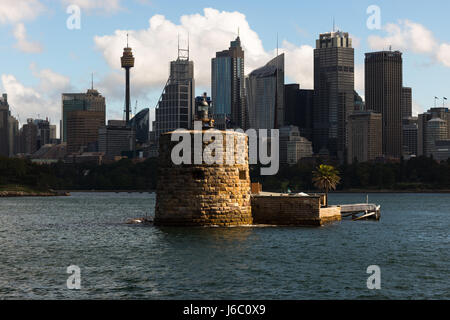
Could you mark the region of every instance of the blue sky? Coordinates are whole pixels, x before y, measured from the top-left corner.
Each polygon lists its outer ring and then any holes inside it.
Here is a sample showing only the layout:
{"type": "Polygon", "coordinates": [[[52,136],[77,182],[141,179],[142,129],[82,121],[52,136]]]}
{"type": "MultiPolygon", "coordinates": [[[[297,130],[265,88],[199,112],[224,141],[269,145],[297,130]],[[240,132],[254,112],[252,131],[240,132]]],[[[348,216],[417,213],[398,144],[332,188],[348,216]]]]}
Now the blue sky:
{"type": "Polygon", "coordinates": [[[95,85],[107,97],[108,118],[121,118],[123,105],[123,74],[118,63],[125,43],[125,29],[130,33],[130,46],[135,49],[136,67],[132,72],[132,99],[138,101],[139,108],[155,106],[167,78],[169,61],[176,58],[176,38],[179,33],[183,42],[190,33],[192,56],[195,64],[198,94],[209,90],[210,59],[218,49],[226,49],[239,28],[246,55],[247,71],[262,64],[273,56],[278,32],[282,52],[286,53],[287,82],[299,82],[305,88],[312,86],[312,50],[319,33],[331,31],[334,16],[338,28],[351,34],[355,43],[355,63],[358,70],[356,89],[364,96],[362,76],[364,53],[392,45],[393,49],[404,52],[404,85],[413,87],[414,110],[418,112],[433,106],[434,97],[450,96],[447,79],[450,74],[450,40],[448,15],[450,4],[446,0],[415,1],[398,0],[394,1],[329,0],[303,1],[230,1],[91,0],[28,0],[2,0],[0,5],[1,73],[0,91],[8,93],[14,114],[19,114],[22,122],[28,117],[49,116],[54,122],[60,119],[60,94],[64,91],[85,91],[90,85],[90,74],[94,71],[95,85]],[[81,10],[81,30],[68,30],[66,24],[69,14],[65,13],[69,4],[77,4],[81,10]],[[377,5],[381,11],[381,30],[369,30],[365,24],[369,16],[366,11],[370,5],[377,5]],[[153,29],[149,27],[149,19],[156,15],[165,16],[154,19],[153,29]],[[203,8],[212,8],[217,11],[205,12],[203,8]]]}

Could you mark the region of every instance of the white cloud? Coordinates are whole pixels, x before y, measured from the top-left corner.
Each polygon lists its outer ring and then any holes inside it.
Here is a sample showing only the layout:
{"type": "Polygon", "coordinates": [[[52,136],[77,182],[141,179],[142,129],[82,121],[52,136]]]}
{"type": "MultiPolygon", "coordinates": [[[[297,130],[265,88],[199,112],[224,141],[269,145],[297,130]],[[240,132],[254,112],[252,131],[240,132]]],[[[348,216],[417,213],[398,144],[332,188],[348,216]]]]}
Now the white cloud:
{"type": "Polygon", "coordinates": [[[27,118],[37,118],[38,116],[42,118],[48,117],[52,123],[59,127],[59,123],[61,106],[61,93],[70,90],[70,79],[49,69],[38,69],[33,63],[30,67],[34,76],[40,80],[36,86],[26,86],[13,75],[9,74],[4,74],[0,77],[3,88],[3,92],[8,92],[8,99],[13,115],[20,118],[20,122],[23,124],[27,118]]]}
{"type": "Polygon", "coordinates": [[[30,42],[27,38],[26,28],[25,27],[23,23],[18,23],[15,27],[13,33],[14,37],[16,38],[17,42],[15,45],[16,49],[17,48],[21,51],[27,53],[39,53],[43,50],[41,45],[37,42],[30,42]]]}
{"type": "MultiPolygon", "coordinates": [[[[105,79],[102,85],[113,85],[117,83],[116,87],[104,88],[105,91],[113,91],[122,93],[123,81],[120,69],[120,57],[126,42],[126,34],[129,33],[129,42],[135,57],[135,67],[132,71],[132,89],[138,94],[146,94],[151,90],[160,91],[167,80],[169,73],[169,63],[177,57],[178,36],[180,36],[182,48],[186,46],[188,34],[190,45],[190,57],[194,64],[196,86],[209,90],[210,84],[211,59],[217,52],[228,48],[231,40],[236,39],[238,26],[242,45],[245,52],[245,70],[246,74],[257,68],[262,66],[274,57],[274,51],[265,51],[261,40],[256,32],[250,28],[244,13],[220,11],[210,8],[205,8],[202,14],[182,15],[179,24],[175,24],[161,15],[154,15],[149,20],[149,28],[141,30],[116,30],[114,34],[94,37],[95,43],[98,50],[102,52],[103,56],[113,71],[110,78],[105,79]]],[[[312,67],[313,63],[313,48],[309,46],[298,47],[284,40],[280,52],[286,53],[286,63],[287,75],[291,80],[299,82],[302,87],[312,87],[313,79],[312,67]]]]}
{"type": "Polygon", "coordinates": [[[384,37],[376,36],[371,36],[368,38],[368,42],[371,49],[376,50],[388,50],[391,45],[394,50],[397,50],[419,54],[426,54],[433,60],[443,64],[445,66],[450,67],[450,44],[439,42],[431,31],[422,25],[408,20],[400,20],[397,24],[393,23],[387,24],[384,28],[388,35],[384,37]]]}
{"type": "Polygon", "coordinates": [[[447,67],[450,67],[450,44],[442,43],[440,46],[437,53],[437,58],[441,63],[447,67]]]}
{"type": "Polygon", "coordinates": [[[43,4],[38,0],[0,0],[0,23],[5,24],[15,24],[19,22],[27,20],[31,20],[37,17],[45,8],[43,4]]]}

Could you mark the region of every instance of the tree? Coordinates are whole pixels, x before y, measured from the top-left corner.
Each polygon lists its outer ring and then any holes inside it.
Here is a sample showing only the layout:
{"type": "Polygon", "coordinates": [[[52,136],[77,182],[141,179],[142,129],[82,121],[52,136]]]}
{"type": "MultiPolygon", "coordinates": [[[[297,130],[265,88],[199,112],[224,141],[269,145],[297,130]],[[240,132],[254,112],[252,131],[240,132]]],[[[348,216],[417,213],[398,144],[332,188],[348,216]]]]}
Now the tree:
{"type": "Polygon", "coordinates": [[[313,173],[313,180],[314,186],[326,192],[326,206],[328,206],[328,192],[331,190],[335,190],[341,179],[339,176],[339,171],[332,166],[326,165],[320,165],[313,173]]]}

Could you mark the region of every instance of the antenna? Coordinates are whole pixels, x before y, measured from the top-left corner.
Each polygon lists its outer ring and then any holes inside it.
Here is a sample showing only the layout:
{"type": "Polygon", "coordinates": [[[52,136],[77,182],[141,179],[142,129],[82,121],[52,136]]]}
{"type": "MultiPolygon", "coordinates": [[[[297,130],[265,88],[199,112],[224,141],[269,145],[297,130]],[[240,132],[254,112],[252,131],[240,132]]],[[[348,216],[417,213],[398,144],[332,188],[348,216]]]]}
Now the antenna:
{"type": "Polygon", "coordinates": [[[240,28],[238,26],[238,38],[240,35],[240,28]]]}
{"type": "Polygon", "coordinates": [[[93,84],[93,73],[91,73],[91,89],[93,90],[94,89],[93,84]]]}
{"type": "Polygon", "coordinates": [[[276,53],[277,53],[276,55],[278,56],[278,51],[279,44],[278,31],[277,34],[277,49],[276,53]]]}
{"type": "Polygon", "coordinates": [[[334,33],[336,29],[335,28],[335,17],[333,17],[333,31],[334,33]]]}
{"type": "Polygon", "coordinates": [[[129,36],[127,32],[127,49],[129,47],[128,42],[128,36],[129,36]]]}

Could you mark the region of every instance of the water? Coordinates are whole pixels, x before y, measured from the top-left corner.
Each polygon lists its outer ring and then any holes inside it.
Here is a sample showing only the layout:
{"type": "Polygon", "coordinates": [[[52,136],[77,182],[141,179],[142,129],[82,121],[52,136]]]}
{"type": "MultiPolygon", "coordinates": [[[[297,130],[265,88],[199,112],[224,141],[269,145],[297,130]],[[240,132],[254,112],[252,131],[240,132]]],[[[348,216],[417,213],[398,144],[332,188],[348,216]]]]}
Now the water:
{"type": "MultiPolygon", "coordinates": [[[[105,298],[120,299],[450,299],[449,243],[450,215],[450,194],[378,194],[369,196],[371,201],[382,205],[382,220],[378,222],[356,222],[346,221],[319,228],[163,228],[123,224],[129,218],[144,216],[146,212],[153,214],[155,195],[147,193],[74,193],[72,197],[52,198],[0,198],[0,299],[101,299],[105,298]],[[67,268],[70,264],[81,267],[81,291],[67,290],[67,268]],[[366,271],[369,265],[378,265],[381,269],[381,290],[368,290],[366,284],[369,275],[366,271]]],[[[330,203],[345,203],[366,202],[365,194],[337,194],[331,196],[330,203]]]]}

